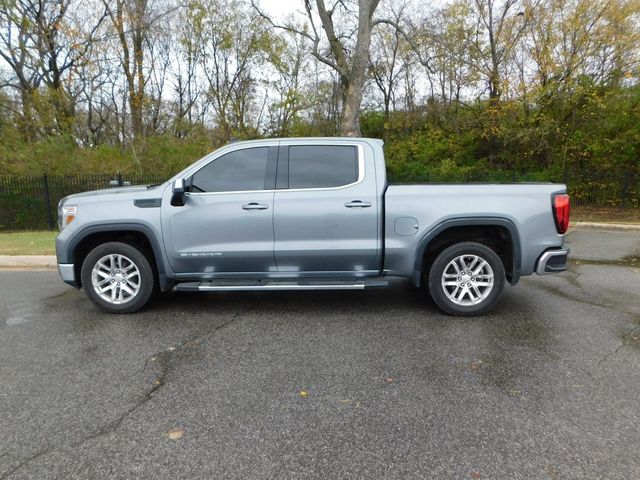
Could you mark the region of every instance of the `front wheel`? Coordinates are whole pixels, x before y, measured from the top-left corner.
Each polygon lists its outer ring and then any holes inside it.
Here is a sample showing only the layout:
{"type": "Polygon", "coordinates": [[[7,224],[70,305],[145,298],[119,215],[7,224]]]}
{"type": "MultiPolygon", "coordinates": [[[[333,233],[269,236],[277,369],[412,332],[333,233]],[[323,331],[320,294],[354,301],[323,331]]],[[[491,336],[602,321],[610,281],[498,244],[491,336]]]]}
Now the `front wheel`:
{"type": "Polygon", "coordinates": [[[83,263],[81,273],[82,284],[86,294],[93,303],[105,311],[112,313],[131,313],[140,309],[147,303],[155,289],[155,275],[148,259],[142,252],[130,244],[119,242],[109,242],[97,246],[88,254],[83,263]]]}
{"type": "Polygon", "coordinates": [[[485,245],[474,242],[465,242],[452,245],[441,252],[430,267],[428,278],[429,291],[436,305],[445,312],[452,315],[467,316],[482,315],[495,306],[504,288],[505,278],[504,266],[496,253],[485,245]]]}

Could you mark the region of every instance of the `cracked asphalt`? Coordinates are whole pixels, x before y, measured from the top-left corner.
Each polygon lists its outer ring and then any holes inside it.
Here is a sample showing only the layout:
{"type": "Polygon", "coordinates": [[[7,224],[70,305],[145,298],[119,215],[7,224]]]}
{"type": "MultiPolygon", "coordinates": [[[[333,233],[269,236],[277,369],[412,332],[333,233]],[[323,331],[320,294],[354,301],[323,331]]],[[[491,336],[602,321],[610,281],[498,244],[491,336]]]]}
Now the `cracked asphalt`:
{"type": "Polygon", "coordinates": [[[0,479],[99,478],[391,478],[627,479],[640,477],[640,232],[579,230],[568,236],[574,255],[569,273],[524,279],[516,288],[508,287],[498,307],[488,316],[470,319],[445,317],[407,282],[395,282],[388,290],[357,292],[170,294],[139,314],[118,317],[98,312],[81,293],[63,285],[55,272],[0,272],[0,479]],[[182,438],[170,439],[167,432],[176,428],[182,438]]]}

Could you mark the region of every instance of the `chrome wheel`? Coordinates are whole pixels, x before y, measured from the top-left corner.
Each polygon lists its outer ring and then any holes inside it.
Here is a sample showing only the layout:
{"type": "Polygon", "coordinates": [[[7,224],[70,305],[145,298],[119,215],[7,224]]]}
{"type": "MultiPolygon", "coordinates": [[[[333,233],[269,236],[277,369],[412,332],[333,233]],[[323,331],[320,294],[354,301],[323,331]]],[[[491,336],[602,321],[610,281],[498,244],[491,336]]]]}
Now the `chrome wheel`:
{"type": "Polygon", "coordinates": [[[113,304],[124,304],[130,301],[137,295],[140,290],[141,284],[141,275],[139,270],[135,263],[126,256],[119,254],[110,254],[104,256],[97,261],[92,270],[91,277],[92,283],[94,290],[98,296],[107,302],[113,304]]]}
{"type": "Polygon", "coordinates": [[[443,272],[441,279],[442,288],[448,299],[457,305],[466,306],[476,305],[480,303],[488,297],[494,285],[494,274],[492,269],[488,262],[480,256],[471,254],[458,256],[449,262],[443,272]]]}

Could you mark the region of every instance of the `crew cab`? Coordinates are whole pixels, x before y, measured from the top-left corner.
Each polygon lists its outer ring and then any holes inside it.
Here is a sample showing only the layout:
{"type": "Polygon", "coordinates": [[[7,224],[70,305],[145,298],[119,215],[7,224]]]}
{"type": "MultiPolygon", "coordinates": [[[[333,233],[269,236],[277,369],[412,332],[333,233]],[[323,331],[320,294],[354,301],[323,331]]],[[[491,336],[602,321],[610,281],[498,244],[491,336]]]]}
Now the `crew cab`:
{"type": "Polygon", "coordinates": [[[119,313],[135,312],[146,305],[155,291],[201,291],[361,289],[386,287],[391,277],[409,278],[416,287],[422,287],[440,309],[451,315],[480,315],[495,306],[506,283],[515,285],[522,276],[566,271],[569,250],[563,244],[569,221],[569,199],[564,184],[451,184],[391,185],[387,182],[382,140],[362,138],[296,138],[260,140],[232,143],[212,152],[161,185],[126,187],[77,194],[66,197],[59,204],[60,233],[55,242],[59,272],[66,283],[84,289],[89,299],[105,311],[119,313]]]}

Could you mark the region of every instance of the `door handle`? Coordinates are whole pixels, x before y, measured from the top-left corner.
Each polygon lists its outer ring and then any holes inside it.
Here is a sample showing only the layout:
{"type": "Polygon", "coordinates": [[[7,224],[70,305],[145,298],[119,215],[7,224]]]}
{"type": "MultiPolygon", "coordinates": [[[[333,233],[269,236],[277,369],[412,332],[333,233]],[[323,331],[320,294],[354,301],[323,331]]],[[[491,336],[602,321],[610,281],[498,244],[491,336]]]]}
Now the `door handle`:
{"type": "Polygon", "coordinates": [[[365,208],[370,207],[373,205],[369,202],[365,202],[360,200],[353,200],[353,201],[345,203],[345,207],[350,208],[365,208]]]}
{"type": "Polygon", "coordinates": [[[242,209],[245,210],[264,210],[268,208],[268,204],[261,204],[256,202],[252,202],[247,204],[242,205],[242,209]]]}

